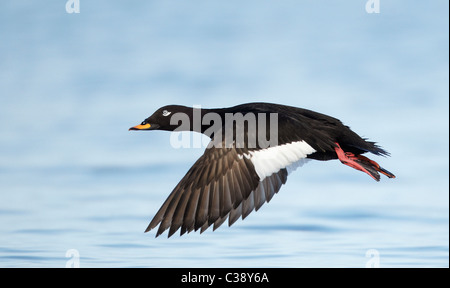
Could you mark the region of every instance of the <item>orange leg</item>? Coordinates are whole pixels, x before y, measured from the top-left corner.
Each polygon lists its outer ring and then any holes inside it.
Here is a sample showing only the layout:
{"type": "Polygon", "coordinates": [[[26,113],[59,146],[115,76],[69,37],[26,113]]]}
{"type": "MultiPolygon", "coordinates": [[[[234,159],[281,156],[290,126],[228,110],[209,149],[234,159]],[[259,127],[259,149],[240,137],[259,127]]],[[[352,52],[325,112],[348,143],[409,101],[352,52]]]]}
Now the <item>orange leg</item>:
{"type": "Polygon", "coordinates": [[[352,153],[343,151],[339,144],[337,143],[336,142],[337,147],[335,147],[335,150],[337,155],[339,159],[342,163],[355,169],[364,172],[370,176],[374,179],[378,181],[379,179],[376,178],[359,163],[354,160],[363,160],[358,157],[363,157],[367,159],[369,159],[365,157],[360,155],[356,156],[352,153]]]}

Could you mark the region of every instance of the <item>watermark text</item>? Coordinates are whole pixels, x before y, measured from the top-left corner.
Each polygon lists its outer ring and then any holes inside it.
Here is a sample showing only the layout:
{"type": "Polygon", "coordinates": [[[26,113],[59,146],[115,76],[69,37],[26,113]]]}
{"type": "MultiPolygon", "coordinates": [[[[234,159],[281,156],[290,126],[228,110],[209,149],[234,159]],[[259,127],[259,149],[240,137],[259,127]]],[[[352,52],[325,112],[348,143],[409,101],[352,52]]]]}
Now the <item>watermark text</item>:
{"type": "Polygon", "coordinates": [[[66,262],[65,268],[79,268],[80,266],[80,254],[78,250],[76,249],[68,249],[66,252],[65,257],[68,258],[69,258],[66,262]]]}
{"type": "Polygon", "coordinates": [[[201,135],[194,135],[191,142],[191,137],[190,133],[172,133],[170,137],[170,143],[173,148],[209,148],[213,147],[218,148],[258,148],[263,149],[276,146],[278,145],[278,113],[229,113],[219,114],[214,112],[202,113],[201,109],[197,106],[194,110],[191,116],[181,112],[175,113],[170,117],[170,125],[178,127],[172,131],[176,132],[191,131],[200,132],[208,137],[201,137],[201,135]]]}
{"type": "Polygon", "coordinates": [[[368,249],[366,252],[366,258],[370,258],[369,259],[366,263],[365,267],[368,268],[379,268],[380,266],[380,254],[378,250],[374,249],[368,249]]]}
{"type": "Polygon", "coordinates": [[[366,3],[365,8],[366,12],[370,14],[376,13],[376,14],[380,13],[380,0],[368,0],[366,3]]]}
{"type": "Polygon", "coordinates": [[[80,13],[80,0],[68,0],[66,3],[65,8],[67,13],[69,14],[76,13],[80,13]]]}

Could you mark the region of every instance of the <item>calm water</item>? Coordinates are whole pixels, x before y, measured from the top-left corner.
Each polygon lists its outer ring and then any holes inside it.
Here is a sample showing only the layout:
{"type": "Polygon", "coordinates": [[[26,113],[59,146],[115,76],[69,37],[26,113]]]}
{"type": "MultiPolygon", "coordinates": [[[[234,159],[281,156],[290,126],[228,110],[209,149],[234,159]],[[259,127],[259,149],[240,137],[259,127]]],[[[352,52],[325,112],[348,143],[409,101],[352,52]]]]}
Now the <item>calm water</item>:
{"type": "Polygon", "coordinates": [[[128,5],[119,1],[81,1],[79,14],[66,14],[64,1],[0,1],[0,267],[65,267],[77,262],[80,267],[367,267],[449,267],[449,194],[448,1],[415,1],[380,1],[380,14],[367,14],[364,1],[285,1],[281,3],[254,1],[143,1],[128,5]],[[165,132],[131,133],[126,129],[139,123],[163,104],[178,104],[223,107],[251,101],[275,102],[313,109],[339,118],[357,132],[378,142],[393,155],[389,158],[373,158],[398,176],[395,180],[383,179],[380,183],[337,162],[310,162],[291,176],[278,195],[245,220],[217,230],[180,236],[154,238],[155,232],[142,233],[170,192],[197,158],[203,153],[202,149],[174,149],[169,144],[170,134],[165,132]]]}

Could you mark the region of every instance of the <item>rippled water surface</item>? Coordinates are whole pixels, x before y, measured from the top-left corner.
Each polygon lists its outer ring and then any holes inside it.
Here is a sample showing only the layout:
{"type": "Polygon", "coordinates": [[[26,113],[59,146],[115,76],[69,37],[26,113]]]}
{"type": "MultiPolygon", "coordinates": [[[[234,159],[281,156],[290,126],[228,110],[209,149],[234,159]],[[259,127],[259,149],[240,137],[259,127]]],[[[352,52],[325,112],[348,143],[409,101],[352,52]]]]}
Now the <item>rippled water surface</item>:
{"type": "Polygon", "coordinates": [[[380,14],[367,14],[364,1],[265,1],[142,1],[138,3],[80,0],[80,14],[66,14],[64,1],[1,1],[0,9],[0,267],[155,267],[449,267],[448,56],[448,1],[435,1],[412,4],[408,1],[381,1],[380,14]],[[335,116],[360,134],[378,142],[392,154],[390,158],[372,157],[397,176],[397,180],[384,178],[379,184],[363,173],[350,169],[337,161],[308,163],[290,176],[287,183],[270,203],[228,228],[225,224],[217,230],[167,238],[167,233],[155,239],[155,232],[143,233],[149,222],[173,188],[202,153],[202,149],[173,149],[168,132],[131,133],[128,128],[139,123],[161,106],[167,104],[201,105],[205,107],[223,107],[254,101],[275,102],[307,108],[335,116]]]}

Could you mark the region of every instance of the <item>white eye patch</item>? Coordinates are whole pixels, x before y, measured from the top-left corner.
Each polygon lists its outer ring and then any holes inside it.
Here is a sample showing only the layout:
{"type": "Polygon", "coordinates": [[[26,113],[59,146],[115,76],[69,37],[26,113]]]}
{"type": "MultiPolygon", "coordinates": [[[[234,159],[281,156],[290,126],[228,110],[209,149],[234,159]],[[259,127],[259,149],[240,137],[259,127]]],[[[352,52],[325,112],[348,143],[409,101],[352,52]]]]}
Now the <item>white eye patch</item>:
{"type": "Polygon", "coordinates": [[[162,114],[163,116],[167,116],[171,114],[172,113],[166,110],[163,110],[162,114]]]}

